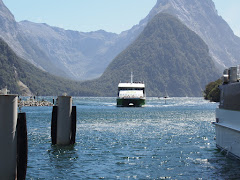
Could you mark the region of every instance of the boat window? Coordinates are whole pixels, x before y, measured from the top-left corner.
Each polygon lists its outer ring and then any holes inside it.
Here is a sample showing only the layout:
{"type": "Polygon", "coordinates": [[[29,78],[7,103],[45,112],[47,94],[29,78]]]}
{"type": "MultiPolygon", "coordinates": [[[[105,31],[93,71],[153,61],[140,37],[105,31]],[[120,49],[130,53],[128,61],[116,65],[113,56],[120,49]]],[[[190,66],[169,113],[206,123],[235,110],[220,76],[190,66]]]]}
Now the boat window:
{"type": "Polygon", "coordinates": [[[124,88],[126,87],[122,87],[117,89],[120,91],[121,90],[143,90],[144,92],[144,88],[132,88],[128,87],[124,88]]]}

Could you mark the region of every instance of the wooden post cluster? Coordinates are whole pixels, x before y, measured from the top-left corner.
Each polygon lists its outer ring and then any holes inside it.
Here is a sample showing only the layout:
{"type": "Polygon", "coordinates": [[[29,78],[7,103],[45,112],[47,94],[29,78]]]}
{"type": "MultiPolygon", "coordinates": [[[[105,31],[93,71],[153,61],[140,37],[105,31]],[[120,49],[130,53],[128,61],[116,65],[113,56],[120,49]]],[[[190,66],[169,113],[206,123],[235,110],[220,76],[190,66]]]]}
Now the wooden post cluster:
{"type": "Polygon", "coordinates": [[[70,96],[58,96],[58,100],[57,103],[58,105],[53,107],[52,115],[51,132],[52,144],[55,145],[70,145],[75,143],[76,131],[76,106],[72,106],[72,97],[70,96]]]}
{"type": "MultiPolygon", "coordinates": [[[[5,93],[5,94],[0,95],[0,141],[1,145],[0,152],[0,179],[7,179],[24,180],[26,177],[27,167],[28,151],[27,130],[26,113],[18,113],[18,96],[5,93]]],[[[72,97],[68,96],[58,96],[58,106],[53,106],[52,117],[51,131],[52,143],[54,145],[56,144],[61,145],[71,145],[75,143],[76,131],[76,106],[72,106],[72,97]]]]}

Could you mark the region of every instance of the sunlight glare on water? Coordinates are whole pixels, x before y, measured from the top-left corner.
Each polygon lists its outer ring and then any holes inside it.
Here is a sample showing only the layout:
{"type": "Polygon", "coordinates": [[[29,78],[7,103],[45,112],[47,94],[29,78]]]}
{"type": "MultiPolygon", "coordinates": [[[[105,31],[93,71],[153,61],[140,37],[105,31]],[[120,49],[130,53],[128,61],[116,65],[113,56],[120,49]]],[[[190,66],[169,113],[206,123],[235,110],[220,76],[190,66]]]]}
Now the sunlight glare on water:
{"type": "Polygon", "coordinates": [[[216,149],[214,140],[215,134],[214,126],[210,123],[215,121],[215,113],[216,103],[211,103],[200,98],[170,98],[166,100],[161,98],[148,98],[144,107],[140,108],[120,108],[116,107],[116,98],[97,98],[73,97],[73,104],[77,106],[77,125],[76,144],[73,146],[51,146],[51,119],[52,107],[24,107],[21,109],[27,113],[29,150],[28,155],[28,162],[27,179],[135,179],[215,179],[238,178],[240,174],[239,161],[234,160],[227,158],[216,149]]]}

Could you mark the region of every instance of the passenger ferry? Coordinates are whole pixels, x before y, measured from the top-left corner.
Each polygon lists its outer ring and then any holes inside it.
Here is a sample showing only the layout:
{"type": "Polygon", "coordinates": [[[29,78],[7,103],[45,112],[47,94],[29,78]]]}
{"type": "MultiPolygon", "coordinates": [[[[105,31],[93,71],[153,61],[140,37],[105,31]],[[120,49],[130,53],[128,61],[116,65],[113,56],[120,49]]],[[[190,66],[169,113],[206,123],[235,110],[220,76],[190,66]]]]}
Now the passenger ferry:
{"type": "Polygon", "coordinates": [[[220,149],[228,154],[240,159],[240,81],[240,70],[239,66],[237,67],[232,67],[228,69],[224,70],[223,77],[223,83],[220,87],[220,102],[219,106],[216,110],[216,122],[214,122],[216,131],[216,146],[220,149]]]}
{"type": "Polygon", "coordinates": [[[145,105],[146,96],[145,91],[145,84],[142,82],[133,82],[133,75],[131,72],[131,82],[129,83],[121,83],[121,81],[118,85],[118,89],[117,106],[120,107],[141,107],[144,105],[145,105]]]}

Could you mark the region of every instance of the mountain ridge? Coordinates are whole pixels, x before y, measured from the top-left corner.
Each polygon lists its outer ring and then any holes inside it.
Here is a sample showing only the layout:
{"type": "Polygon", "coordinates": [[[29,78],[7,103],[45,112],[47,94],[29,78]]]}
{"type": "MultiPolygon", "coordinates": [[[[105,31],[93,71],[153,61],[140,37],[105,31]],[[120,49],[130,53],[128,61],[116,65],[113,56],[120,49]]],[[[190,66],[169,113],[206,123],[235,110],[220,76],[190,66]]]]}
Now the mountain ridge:
{"type": "Polygon", "coordinates": [[[33,23],[28,21],[16,22],[14,17],[1,1],[0,6],[0,13],[5,15],[0,17],[0,35],[21,58],[25,59],[41,69],[55,75],[77,80],[82,80],[93,79],[101,76],[104,71],[114,58],[136,39],[143,30],[147,23],[158,13],[163,12],[171,14],[179,18],[185,24],[199,35],[206,42],[209,47],[211,56],[220,70],[233,65],[239,64],[238,52],[240,51],[240,38],[234,35],[231,29],[228,25],[217,13],[216,9],[212,0],[201,1],[193,0],[158,0],[156,4],[147,16],[139,22],[139,24],[135,25],[130,29],[119,34],[116,34],[103,31],[98,31],[86,33],[76,31],[66,30],[57,27],[53,27],[46,24],[33,23]],[[51,34],[50,38],[46,34],[51,34]],[[42,32],[38,31],[42,28],[42,32]]]}
{"type": "MultiPolygon", "coordinates": [[[[9,46],[9,45],[0,38],[0,88],[4,88],[6,85],[9,90],[11,94],[28,95],[38,94],[41,95],[56,95],[64,93],[69,91],[69,89],[73,90],[78,89],[78,84],[75,82],[68,82],[70,81],[52,75],[39,69],[25,60],[18,57],[15,53],[9,46]]],[[[84,94],[84,89],[83,92],[84,94]]]]}
{"type": "Polygon", "coordinates": [[[112,96],[116,95],[118,82],[127,82],[130,78],[130,72],[133,71],[136,77],[138,77],[137,81],[142,81],[146,82],[146,89],[148,96],[164,96],[166,91],[167,91],[170,96],[201,96],[202,91],[207,83],[218,78],[219,75],[209,54],[208,47],[200,37],[186,26],[179,20],[173,16],[168,14],[160,13],[155,16],[148,24],[138,38],[113,60],[100,78],[92,81],[88,81],[81,83],[82,87],[88,87],[91,89],[97,89],[101,95],[112,96]]]}
{"type": "Polygon", "coordinates": [[[0,82],[1,86],[8,86],[12,92],[29,94],[30,93],[42,95],[57,95],[66,92],[70,95],[81,96],[116,96],[117,92],[117,85],[119,81],[125,82],[129,80],[130,71],[133,71],[137,81],[141,80],[146,82],[146,89],[148,96],[164,96],[166,92],[171,96],[201,96],[201,91],[208,82],[216,79],[218,75],[209,53],[208,47],[200,37],[186,26],[178,19],[171,15],[161,13],[152,19],[144,29],[137,39],[113,60],[101,77],[95,80],[83,82],[81,83],[62,79],[51,75],[35,67],[24,60],[19,58],[15,54],[4,41],[0,39],[0,82]]]}
{"type": "Polygon", "coordinates": [[[238,57],[238,53],[240,50],[240,38],[234,34],[232,30],[225,20],[219,15],[212,0],[199,1],[197,0],[158,0],[155,6],[149,14],[150,17],[157,13],[163,12],[171,14],[177,17],[186,25],[192,30],[198,34],[205,42],[209,47],[211,56],[221,71],[226,67],[232,66],[240,63],[240,59],[238,57]]]}

